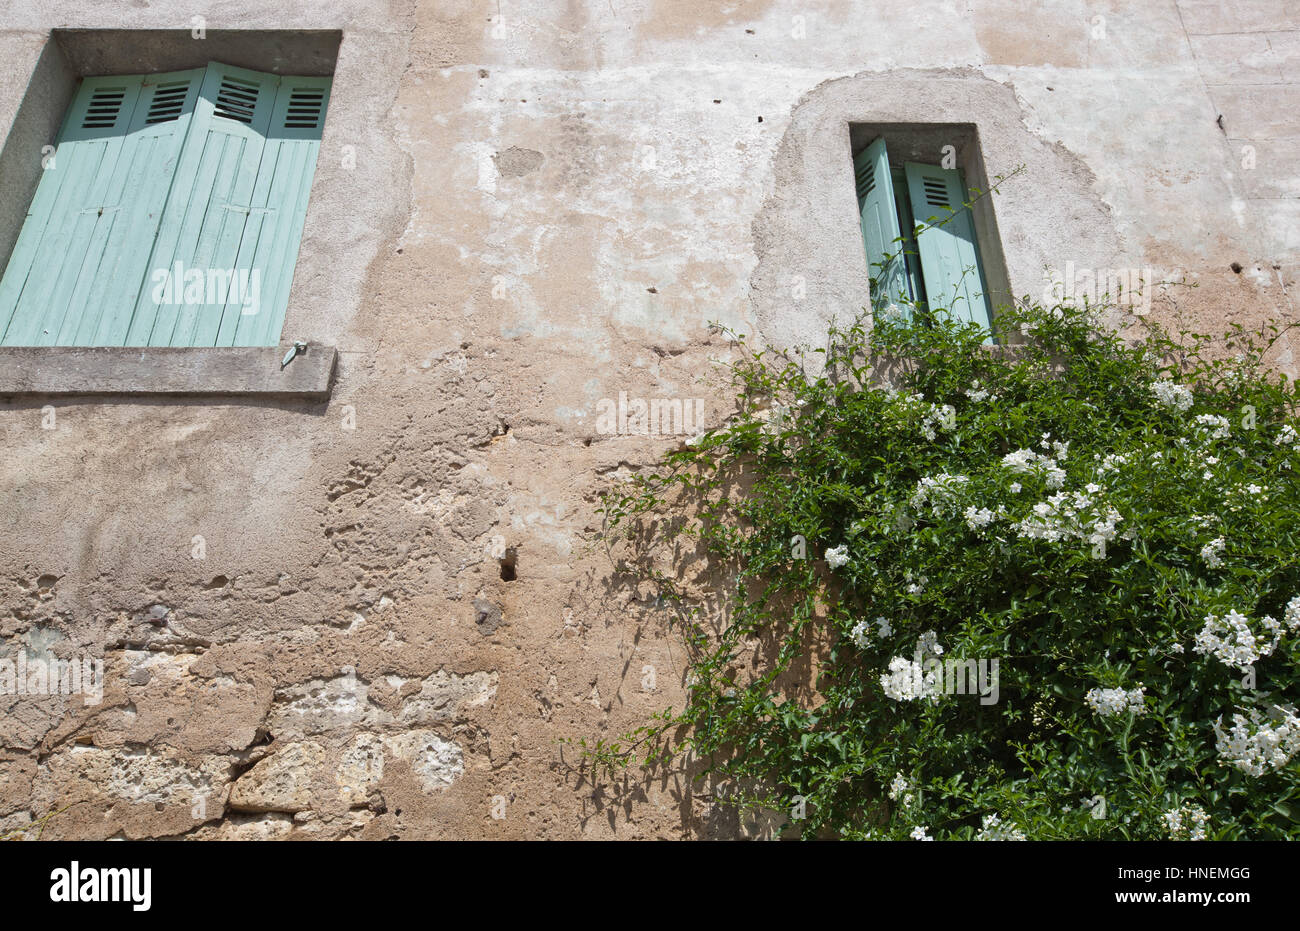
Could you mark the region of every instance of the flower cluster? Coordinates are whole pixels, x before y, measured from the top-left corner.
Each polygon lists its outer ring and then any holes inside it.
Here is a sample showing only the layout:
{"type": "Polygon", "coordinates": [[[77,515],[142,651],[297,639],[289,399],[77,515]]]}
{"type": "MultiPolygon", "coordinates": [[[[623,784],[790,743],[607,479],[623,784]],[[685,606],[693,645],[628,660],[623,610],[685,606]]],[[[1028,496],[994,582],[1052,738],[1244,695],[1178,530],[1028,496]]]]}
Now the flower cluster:
{"type": "Polygon", "coordinates": [[[1213,655],[1226,665],[1245,671],[1259,659],[1272,654],[1281,639],[1281,624],[1269,615],[1259,620],[1264,632],[1256,632],[1251,626],[1249,618],[1234,609],[1221,618],[1214,615],[1206,615],[1204,627],[1194,637],[1194,651],[1201,654],[1213,655]]]}
{"type": "Polygon", "coordinates": [[[925,673],[921,664],[902,657],[894,657],[889,664],[889,672],[880,674],[880,682],[886,696],[896,701],[912,701],[923,698],[929,698],[936,702],[940,686],[938,679],[940,670],[936,667],[925,673]]]}
{"type": "Polygon", "coordinates": [[[1196,417],[1195,421],[1198,432],[1207,435],[1209,439],[1224,439],[1230,436],[1230,425],[1228,419],[1222,416],[1211,414],[1201,414],[1196,417]]]}
{"type": "Polygon", "coordinates": [[[1163,815],[1170,839],[1176,840],[1183,839],[1194,841],[1206,840],[1206,826],[1209,820],[1208,814],[1199,806],[1185,804],[1179,808],[1168,810],[1163,815]]]}
{"type": "Polygon", "coordinates": [[[918,638],[916,649],[916,653],[923,656],[927,654],[932,654],[936,656],[942,655],[944,651],[943,647],[937,642],[937,632],[930,630],[922,633],[918,638]]]}
{"type": "Polygon", "coordinates": [[[1224,538],[1219,537],[1211,541],[1201,548],[1200,555],[1207,567],[1215,569],[1220,568],[1224,565],[1221,555],[1226,544],[1224,538]]]}
{"type": "Polygon", "coordinates": [[[998,814],[991,814],[984,817],[981,830],[976,834],[975,839],[979,841],[1025,841],[1027,836],[1014,824],[1008,822],[1004,823],[998,814]]]}
{"type": "Polygon", "coordinates": [[[850,638],[857,647],[865,649],[870,644],[870,626],[868,622],[864,620],[860,620],[853,627],[850,634],[850,638]]]}
{"type": "Polygon", "coordinates": [[[1300,595],[1297,595],[1289,601],[1284,611],[1283,622],[1288,629],[1293,630],[1300,626],[1300,595]]]}
{"type": "Polygon", "coordinates": [[[833,569],[841,568],[849,562],[849,558],[847,544],[842,544],[839,546],[827,549],[825,553],[825,558],[829,566],[833,569]]]}
{"type": "Polygon", "coordinates": [[[933,476],[925,476],[920,479],[910,500],[911,506],[919,509],[929,503],[936,517],[954,506],[960,488],[968,483],[968,479],[965,475],[944,473],[933,476]]]}
{"type": "Polygon", "coordinates": [[[1030,539],[1039,539],[1051,542],[1072,539],[1084,540],[1096,547],[1116,538],[1116,525],[1124,519],[1114,507],[1106,505],[1103,510],[1086,491],[1070,493],[1060,492],[1034,505],[1031,514],[1013,525],[1018,535],[1030,539]]]}
{"type": "Polygon", "coordinates": [[[973,506],[968,506],[964,513],[964,516],[967,524],[970,529],[976,531],[980,530],[986,527],[996,519],[999,515],[993,511],[987,508],[977,508],[973,506]]]}
{"type": "Polygon", "coordinates": [[[969,388],[964,391],[967,398],[976,403],[980,403],[992,396],[992,392],[981,386],[980,382],[977,380],[972,382],[969,388]]]}
{"type": "Polygon", "coordinates": [[[956,428],[955,410],[951,405],[945,404],[941,406],[931,405],[929,411],[922,420],[921,429],[923,434],[927,440],[935,440],[938,429],[949,433],[956,428]]]}
{"type": "Polygon", "coordinates": [[[1085,699],[1094,712],[1101,717],[1111,717],[1128,711],[1138,715],[1144,714],[1146,710],[1144,688],[1140,686],[1131,690],[1094,688],[1086,694],[1085,699]]]}
{"type": "Polygon", "coordinates": [[[1290,424],[1285,424],[1281,429],[1278,435],[1274,440],[1274,445],[1283,446],[1281,445],[1289,446],[1292,450],[1300,449],[1300,436],[1290,424]]]}
{"type": "Polygon", "coordinates": [[[904,806],[910,806],[915,798],[913,787],[903,774],[899,772],[895,776],[890,785],[888,796],[892,800],[899,801],[904,806]]]}
{"type": "Polygon", "coordinates": [[[1095,458],[1099,459],[1100,463],[1097,468],[1098,476],[1103,476],[1111,472],[1118,472],[1121,467],[1128,464],[1130,460],[1129,456],[1125,454],[1112,454],[1107,454],[1103,457],[1099,454],[1095,454],[1095,458]]]}
{"type": "Polygon", "coordinates": [[[1002,461],[1004,466],[1014,474],[1041,475],[1049,489],[1058,489],[1064,484],[1066,477],[1065,471],[1059,467],[1057,459],[1063,459],[1068,449],[1068,443],[1057,444],[1059,451],[1056,457],[1038,453],[1030,449],[1020,449],[1004,456],[1002,461]]]}
{"type": "Polygon", "coordinates": [[[1193,400],[1191,388],[1168,380],[1161,379],[1150,384],[1149,389],[1157,402],[1166,407],[1181,412],[1186,412],[1192,406],[1193,400]]]}
{"type": "Polygon", "coordinates": [[[1257,709],[1250,709],[1247,716],[1237,713],[1233,715],[1233,726],[1225,733],[1219,720],[1214,726],[1217,748],[1220,759],[1253,776],[1261,776],[1269,770],[1281,770],[1300,749],[1300,720],[1292,709],[1274,706],[1268,719],[1257,709]]]}

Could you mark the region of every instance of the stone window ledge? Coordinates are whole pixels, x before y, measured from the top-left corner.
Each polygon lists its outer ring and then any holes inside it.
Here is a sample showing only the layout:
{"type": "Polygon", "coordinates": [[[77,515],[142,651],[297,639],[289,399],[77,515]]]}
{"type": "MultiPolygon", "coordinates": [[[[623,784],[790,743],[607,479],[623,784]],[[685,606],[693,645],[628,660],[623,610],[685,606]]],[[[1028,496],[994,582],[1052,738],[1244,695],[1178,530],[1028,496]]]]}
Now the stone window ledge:
{"type": "Polygon", "coordinates": [[[290,347],[0,347],[0,396],[59,395],[143,395],[240,396],[327,400],[338,355],[334,347],[311,345],[299,353],[282,369],[280,364],[290,347]]]}

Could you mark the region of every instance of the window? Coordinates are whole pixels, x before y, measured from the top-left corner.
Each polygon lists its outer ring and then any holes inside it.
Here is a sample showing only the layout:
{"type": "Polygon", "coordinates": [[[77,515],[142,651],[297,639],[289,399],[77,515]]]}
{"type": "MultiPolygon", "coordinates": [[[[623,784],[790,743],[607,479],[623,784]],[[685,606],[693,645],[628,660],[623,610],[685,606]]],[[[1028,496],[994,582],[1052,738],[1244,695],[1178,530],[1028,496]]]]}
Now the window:
{"type": "Polygon", "coordinates": [[[944,309],[960,320],[977,323],[990,331],[992,317],[984,271],[976,238],[976,227],[961,169],[910,161],[892,162],[883,135],[863,147],[853,158],[863,240],[873,285],[873,308],[878,311],[893,304],[908,313],[912,307],[925,314],[931,306],[944,309]]]}
{"type": "Polygon", "coordinates": [[[76,91],[0,282],[0,346],[274,346],[279,342],[330,90],[331,78],[278,76],[211,62],[205,68],[162,74],[84,78],[76,91]]]}

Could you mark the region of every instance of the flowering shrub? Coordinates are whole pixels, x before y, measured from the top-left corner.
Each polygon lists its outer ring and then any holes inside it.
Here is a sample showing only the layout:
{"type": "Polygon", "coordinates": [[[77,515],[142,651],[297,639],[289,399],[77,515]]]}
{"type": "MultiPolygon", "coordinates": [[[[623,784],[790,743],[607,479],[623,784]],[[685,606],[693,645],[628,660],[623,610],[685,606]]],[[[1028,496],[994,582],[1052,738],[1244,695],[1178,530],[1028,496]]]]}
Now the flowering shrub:
{"type": "Polygon", "coordinates": [[[1026,334],[1025,344],[991,351],[975,327],[886,321],[835,331],[821,374],[809,374],[802,360],[749,352],[734,370],[740,407],[733,418],[606,499],[607,524],[631,571],[645,570],[678,610],[691,652],[686,705],[638,732],[634,746],[597,744],[593,756],[608,763],[673,752],[665,738],[676,733],[740,804],[788,813],[790,827],[807,836],[904,839],[1231,839],[1300,837],[1300,557],[1295,387],[1260,364],[1264,340],[1236,331],[1226,343],[1235,360],[1213,360],[1207,338],[1150,331],[1133,342],[1095,326],[1084,309],[1021,307],[1000,316],[999,326],[1026,334]],[[680,559],[702,552],[735,577],[723,611],[707,610],[710,593],[680,559]]]}

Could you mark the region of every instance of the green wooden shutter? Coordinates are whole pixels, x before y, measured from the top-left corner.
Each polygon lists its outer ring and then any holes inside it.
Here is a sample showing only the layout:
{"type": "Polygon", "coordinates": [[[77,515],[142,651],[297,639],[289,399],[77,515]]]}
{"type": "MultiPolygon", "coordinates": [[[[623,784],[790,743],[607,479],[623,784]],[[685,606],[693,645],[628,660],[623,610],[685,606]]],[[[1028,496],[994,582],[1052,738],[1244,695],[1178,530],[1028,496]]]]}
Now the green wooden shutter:
{"type": "Polygon", "coordinates": [[[176,160],[198,93],[201,70],[151,76],[120,76],[83,79],[61,129],[52,165],[44,171],[0,286],[0,323],[4,345],[123,344],[128,316],[123,314],[136,300],[176,167],[176,160]]]}
{"type": "Polygon", "coordinates": [[[863,237],[869,273],[877,283],[872,295],[872,307],[878,311],[894,302],[905,310],[912,296],[909,292],[900,226],[885,141],[883,137],[874,141],[855,157],[855,176],[863,237]]]}
{"type": "Polygon", "coordinates": [[[225,315],[238,312],[252,281],[249,268],[239,269],[237,261],[248,218],[248,206],[257,182],[278,85],[277,77],[214,63],[208,67],[178,170],[178,174],[150,262],[150,282],[140,295],[128,340],[129,345],[180,346],[215,346],[225,315]]]}
{"type": "Polygon", "coordinates": [[[916,240],[928,304],[932,309],[943,308],[959,319],[977,323],[988,329],[991,320],[970,210],[964,205],[965,193],[959,170],[908,162],[904,165],[913,215],[923,228],[916,240]]]}
{"type": "Polygon", "coordinates": [[[244,307],[241,313],[224,319],[218,345],[277,345],[281,334],[303,229],[331,84],[329,77],[281,77],[255,191],[249,206],[249,223],[241,243],[240,262],[260,274],[259,306],[251,313],[244,307]]]}
{"type": "Polygon", "coordinates": [[[277,345],[282,328],[316,162],[330,84],[329,78],[281,77],[213,63],[209,68],[181,160],[181,166],[151,263],[153,281],[137,306],[129,344],[169,346],[238,346],[277,345]]]}

